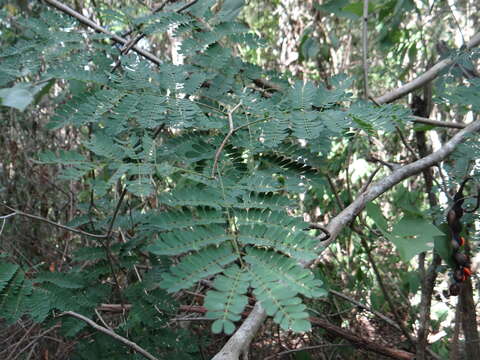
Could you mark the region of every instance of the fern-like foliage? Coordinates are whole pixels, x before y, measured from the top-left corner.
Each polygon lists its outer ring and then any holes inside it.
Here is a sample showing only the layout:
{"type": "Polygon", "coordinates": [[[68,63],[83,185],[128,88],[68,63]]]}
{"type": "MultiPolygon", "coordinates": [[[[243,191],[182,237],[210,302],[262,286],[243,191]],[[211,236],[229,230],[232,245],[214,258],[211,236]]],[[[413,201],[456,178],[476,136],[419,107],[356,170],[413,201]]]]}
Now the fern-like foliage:
{"type": "Polygon", "coordinates": [[[214,332],[224,331],[230,334],[234,329],[234,322],[238,321],[247,303],[245,292],[251,287],[255,295],[266,307],[283,328],[304,331],[309,330],[308,314],[298,295],[313,297],[325,295],[321,281],[315,279],[310,271],[301,267],[299,263],[313,260],[317,255],[318,241],[306,232],[308,224],[298,218],[290,216],[285,212],[285,207],[293,204],[280,194],[285,188],[269,174],[269,187],[262,190],[261,180],[265,182],[268,178],[256,175],[261,181],[252,182],[249,176],[234,183],[218,182],[219,191],[205,186],[205,181],[199,180],[200,184],[190,182],[195,178],[187,174],[190,184],[180,192],[159,199],[172,208],[188,208],[180,213],[176,211],[157,214],[152,228],[144,228],[159,239],[145,249],[157,255],[179,255],[188,254],[170,268],[171,273],[164,274],[160,286],[172,293],[190,287],[197,281],[218,274],[213,283],[214,290],[208,291],[205,303],[209,317],[216,320],[211,327],[214,332]],[[204,202],[203,197],[217,200],[211,204],[204,202]],[[191,221],[184,222],[182,214],[191,217],[191,221]],[[281,289],[289,294],[290,298],[284,298],[281,289]]]}
{"type": "MultiPolygon", "coordinates": [[[[175,65],[166,62],[155,68],[133,54],[122,56],[122,72],[110,73],[110,63],[84,50],[84,38],[54,25],[57,17],[47,11],[36,24],[41,54],[53,64],[45,73],[49,78],[65,80],[70,86],[70,99],[59,106],[48,127],[52,130],[71,126],[87,134],[76,151],[47,151],[39,155],[38,162],[62,167],[62,180],[85,181],[96,205],[96,214],[86,216],[89,208],[74,222],[75,226],[90,226],[95,218],[95,231],[102,232],[108,228],[115,202],[111,195],[115,186],[124,186],[131,201],[140,203],[146,198],[154,199],[160,208],[120,214],[115,225],[137,232],[125,246],[117,245],[111,249],[121,260],[122,267],[131,268],[136,260],[135,252],[141,249],[151,253],[151,261],[163,263],[167,257],[174,257],[168,271],[161,272],[157,285],[171,293],[190,288],[203,279],[213,280],[213,290],[207,293],[205,304],[215,332],[232,332],[247,303],[247,294],[250,290],[283,328],[304,331],[309,329],[305,308],[299,296],[312,297],[323,295],[320,282],[298,264],[315,259],[319,252],[317,239],[307,231],[308,225],[296,216],[298,195],[306,191],[311,180],[306,175],[318,172],[307,166],[295,167],[293,162],[278,155],[280,149],[297,144],[299,139],[320,143],[328,130],[322,119],[324,111],[337,111],[335,105],[350,98],[343,78],[334,83],[339,89],[329,90],[311,83],[298,82],[289,87],[287,82],[277,79],[285,88],[285,93],[266,97],[249,86],[254,78],[262,75],[262,70],[234,56],[229,45],[240,42],[252,45],[255,39],[245,26],[234,21],[237,11],[226,2],[215,15],[204,2],[198,2],[185,13],[177,13],[174,5],[160,13],[132,18],[127,14],[113,11],[107,15],[127,19],[147,35],[172,30],[172,35],[182,37],[181,50],[185,64],[175,65]],[[61,52],[48,46],[51,36],[61,36],[69,46],[61,52]],[[230,129],[229,118],[236,129],[228,141],[221,145],[230,129]],[[47,27],[57,30],[48,34],[39,30],[47,27]],[[275,271],[284,278],[272,278],[275,271]]],[[[91,315],[95,300],[86,291],[94,282],[109,276],[108,259],[99,247],[84,248],[76,254],[78,261],[95,260],[92,272],[42,273],[36,276],[34,288],[27,280],[28,299],[32,317],[40,322],[52,311],[76,310],[91,315]]],[[[116,57],[115,49],[103,46],[104,35],[95,35],[91,51],[102,49],[107,56],[116,57]]],[[[1,54],[8,60],[27,51],[34,52],[35,47],[21,48],[17,46],[1,54]]],[[[15,276],[8,280],[9,293],[16,295],[25,281],[15,276]]],[[[146,308],[133,306],[132,319],[145,318],[146,308]]],[[[97,292],[106,296],[107,288],[100,287],[97,292]]],[[[148,299],[133,297],[134,289],[129,297],[140,302],[148,299]]],[[[60,16],[59,25],[69,20],[60,16]]],[[[68,330],[72,335],[79,328],[68,330]]]]}
{"type": "Polygon", "coordinates": [[[216,319],[212,325],[213,332],[217,333],[224,332],[230,335],[235,329],[234,322],[240,320],[241,314],[248,302],[248,298],[246,294],[250,284],[250,276],[246,271],[234,264],[224,270],[223,275],[217,276],[213,284],[214,290],[208,292],[204,302],[205,306],[208,310],[207,317],[216,319]]]}
{"type": "MultiPolygon", "coordinates": [[[[392,105],[379,107],[355,101],[349,91],[351,80],[341,75],[331,79],[329,88],[312,82],[290,82],[284,77],[243,61],[232,50],[237,44],[258,45],[257,39],[246,26],[235,21],[240,8],[227,1],[197,1],[184,12],[180,12],[181,2],[167,4],[163,11],[153,14],[113,9],[100,11],[102,18],[114,28],[130,25],[145,35],[161,35],[167,30],[181,42],[182,64],[173,64],[166,58],[154,65],[133,52],[121,55],[104,34],[79,33],[73,20],[42,8],[38,16],[20,23],[28,30],[25,36],[1,51],[0,83],[4,94],[13,91],[10,85],[29,75],[36,83],[15,84],[32,90],[30,105],[35,104],[34,95],[56,84],[66,89],[62,96],[54,99],[57,106],[48,126],[50,130],[73,129],[79,134],[79,142],[69,150],[50,149],[39,155],[37,161],[61,168],[61,179],[81,183],[85,190],[79,195],[79,216],[69,225],[100,234],[113,229],[115,235],[104,242],[92,242],[75,254],[74,263],[68,272],[40,272],[30,279],[15,265],[4,265],[0,274],[1,308],[10,311],[12,321],[25,312],[40,322],[56,311],[75,310],[91,316],[99,303],[132,301],[131,322],[125,327],[141,337],[144,323],[157,331],[153,310],[166,304],[154,298],[188,289],[204,279],[213,287],[206,295],[205,303],[214,332],[233,332],[252,295],[283,329],[302,331],[310,330],[304,299],[326,295],[321,282],[300,265],[315,259],[320,253],[318,238],[301,217],[301,194],[321,185],[333,139],[352,129],[360,129],[374,136],[376,131],[391,131],[409,112],[392,105]],[[263,90],[253,85],[260,78],[277,83],[279,91],[263,90]],[[136,265],[147,253],[151,273],[140,274],[136,265]],[[120,70],[112,71],[112,59],[119,60],[120,70]],[[143,284],[142,274],[149,279],[143,284]],[[118,203],[120,188],[122,203],[118,203]]],[[[67,334],[74,334],[84,326],[72,320],[67,334]]],[[[146,347],[157,348],[160,344],[153,342],[146,347]]]]}

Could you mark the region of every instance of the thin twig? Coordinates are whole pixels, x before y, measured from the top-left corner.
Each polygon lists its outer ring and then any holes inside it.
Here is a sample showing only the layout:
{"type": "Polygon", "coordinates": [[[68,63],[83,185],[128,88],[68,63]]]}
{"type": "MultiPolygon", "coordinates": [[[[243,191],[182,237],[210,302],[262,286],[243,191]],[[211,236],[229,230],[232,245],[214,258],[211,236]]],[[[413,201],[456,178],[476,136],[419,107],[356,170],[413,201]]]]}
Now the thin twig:
{"type": "Polygon", "coordinates": [[[3,219],[4,220],[15,215],[17,215],[17,212],[12,212],[12,213],[2,216],[0,216],[0,219],[3,219]]]}
{"type": "Polygon", "coordinates": [[[83,321],[93,328],[121,342],[135,351],[142,355],[146,358],[150,360],[159,360],[157,358],[141,347],[135,343],[122,336],[115,333],[114,331],[107,328],[99,325],[90,319],[82,315],[72,311],[68,311],[60,314],[59,316],[71,316],[83,321]]]}
{"type": "Polygon", "coordinates": [[[129,310],[132,308],[132,304],[109,304],[103,303],[95,309],[97,310],[95,311],[112,312],[122,312],[126,310],[128,311],[129,310]]]}
{"type": "Polygon", "coordinates": [[[213,319],[206,317],[178,317],[170,319],[173,321],[190,321],[188,322],[195,321],[210,321],[213,319]]]}
{"type": "Polygon", "coordinates": [[[34,345],[40,340],[47,334],[56,329],[60,327],[60,326],[61,325],[57,324],[45,330],[39,334],[34,336],[33,340],[28,343],[27,345],[17,352],[16,349],[12,350],[11,351],[12,356],[14,354],[15,356],[10,360],[14,360],[17,358],[27,350],[30,346],[34,345]]]}
{"type": "Polygon", "coordinates": [[[29,218],[47,223],[54,226],[58,227],[71,232],[84,236],[92,237],[98,239],[104,239],[109,235],[105,234],[101,235],[89,233],[84,231],[80,230],[61,224],[55,222],[45,218],[38,216],[29,214],[13,208],[5,204],[0,204],[12,211],[17,215],[23,216],[29,218]]]}
{"type": "Polygon", "coordinates": [[[462,129],[466,127],[467,125],[461,123],[446,121],[440,121],[418,116],[411,116],[411,121],[413,122],[442,127],[453,128],[462,129]]]}
{"type": "Polygon", "coordinates": [[[32,331],[36,326],[35,322],[28,328],[22,336],[14,345],[11,349],[9,349],[10,356],[8,356],[6,360],[14,360],[17,356],[23,352],[25,348],[17,352],[17,348],[22,344],[23,340],[27,338],[32,331]]]}
{"type": "Polygon", "coordinates": [[[121,194],[116,207],[114,213],[110,222],[106,237],[108,242],[111,237],[114,224],[115,221],[122,203],[125,196],[127,192],[127,187],[125,186],[121,194]]]}
{"type": "Polygon", "coordinates": [[[336,187],[336,186],[329,175],[327,174],[326,173],[326,177],[329,184],[332,189],[332,191],[336,200],[336,202],[341,212],[344,208],[345,208],[345,206],[342,200],[339,195],[339,193],[336,187]]]}
{"type": "Polygon", "coordinates": [[[370,312],[394,328],[398,330],[401,330],[400,326],[394,321],[388,317],[381,313],[375,310],[374,310],[370,307],[361,303],[354,299],[342,293],[332,289],[329,289],[329,292],[334,295],[350,302],[358,307],[368,311],[370,312]]]}
{"type": "Polygon", "coordinates": [[[372,341],[364,337],[355,334],[338,326],[334,325],[323,319],[316,317],[310,317],[310,320],[313,325],[319,326],[330,333],[345,339],[356,346],[375,353],[384,355],[394,359],[413,360],[415,356],[415,354],[399,349],[386,346],[372,341]]]}
{"type": "Polygon", "coordinates": [[[400,168],[401,166],[400,164],[396,163],[388,162],[372,155],[373,156],[368,157],[366,160],[370,162],[377,162],[387,167],[392,171],[394,171],[400,168]]]}
{"type": "MultiPolygon", "coordinates": [[[[360,190],[359,189],[359,193],[362,193],[366,191],[368,187],[372,182],[375,176],[382,167],[380,166],[378,166],[370,175],[366,182],[362,186],[360,190]]],[[[323,241],[322,239],[321,241],[323,241]]]]}
{"type": "MultiPolygon", "coordinates": [[[[125,55],[142,39],[147,35],[142,32],[135,37],[131,39],[124,45],[120,51],[121,55],[125,55]]],[[[174,12],[179,13],[185,10],[195,4],[199,0],[193,0],[186,4],[174,12]]],[[[164,1],[164,2],[152,10],[152,13],[156,13],[162,10],[169,1],[164,1]]],[[[121,60],[121,56],[118,59],[111,72],[113,72],[120,66],[121,60]]],[[[132,29],[127,35],[131,34],[133,31],[132,29]]]]}
{"type": "Polygon", "coordinates": [[[181,12],[187,9],[195,4],[198,0],[193,0],[191,1],[180,8],[175,12],[181,12]]]}
{"type": "Polygon", "coordinates": [[[313,229],[317,229],[323,232],[324,234],[324,236],[320,238],[321,240],[319,241],[324,241],[328,239],[330,237],[330,233],[327,229],[327,228],[316,223],[310,223],[309,226],[309,228],[313,229]]]}
{"type": "Polygon", "coordinates": [[[414,159],[414,160],[418,160],[419,157],[417,155],[413,149],[408,143],[403,134],[401,130],[397,125],[396,128],[402,142],[407,149],[412,155],[414,159]]]}
{"type": "Polygon", "coordinates": [[[98,309],[94,309],[95,313],[101,322],[105,327],[106,328],[112,331],[114,330],[105,322],[105,321],[99,312],[98,309]]]}
{"type": "MultiPolygon", "coordinates": [[[[103,33],[107,35],[115,42],[124,45],[129,41],[115,34],[110,32],[88,18],[82,15],[66,5],[56,0],[45,0],[45,2],[59,10],[75,18],[80,22],[84,24],[98,32],[103,33]]],[[[158,65],[162,64],[160,59],[151,53],[133,45],[132,50],[158,65]]]]}
{"type": "Polygon", "coordinates": [[[353,226],[352,225],[352,229],[357,232],[361,239],[361,243],[365,250],[371,266],[376,277],[381,290],[386,301],[388,303],[397,323],[399,326],[401,331],[412,345],[414,345],[414,341],[409,331],[403,323],[401,318],[397,310],[397,308],[394,304],[389,292],[386,287],[384,283],[383,279],[377,266],[374,258],[371,252],[371,250],[366,240],[362,231],[353,226]]]}
{"type": "MultiPolygon", "coordinates": [[[[418,123],[436,126],[442,127],[453,128],[462,129],[466,127],[466,125],[461,123],[447,121],[443,121],[433,120],[425,117],[414,115],[410,116],[409,116],[408,120],[414,122],[414,123],[418,123]]],[[[371,100],[375,105],[380,106],[383,104],[381,103],[376,100],[379,100],[374,98],[370,96],[369,95],[369,100],[371,100]]]]}
{"type": "Polygon", "coordinates": [[[286,355],[291,354],[297,352],[301,352],[310,350],[314,350],[323,348],[332,347],[343,347],[341,346],[351,347],[351,344],[326,344],[310,346],[306,346],[294,349],[287,350],[274,355],[269,356],[263,360],[272,360],[280,357],[286,355]]]}
{"type": "Polygon", "coordinates": [[[242,103],[241,100],[232,110],[228,112],[229,130],[215,154],[214,161],[212,169],[211,176],[213,178],[215,177],[215,173],[217,168],[220,155],[228,140],[235,132],[236,130],[233,123],[233,114],[239,107],[242,103]]]}

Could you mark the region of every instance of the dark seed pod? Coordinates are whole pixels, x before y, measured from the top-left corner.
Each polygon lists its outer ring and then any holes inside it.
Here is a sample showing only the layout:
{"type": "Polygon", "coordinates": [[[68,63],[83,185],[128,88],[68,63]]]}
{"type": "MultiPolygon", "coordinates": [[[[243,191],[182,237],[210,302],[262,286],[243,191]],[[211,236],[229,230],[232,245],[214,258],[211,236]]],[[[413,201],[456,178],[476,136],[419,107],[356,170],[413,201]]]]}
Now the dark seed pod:
{"type": "Polygon", "coordinates": [[[458,252],[455,252],[454,255],[454,259],[457,264],[461,266],[468,267],[470,266],[470,260],[468,256],[466,254],[458,252]]]}
{"type": "Polygon", "coordinates": [[[465,267],[463,268],[464,278],[466,279],[472,275],[472,271],[470,267],[465,267]]]}
{"type": "Polygon", "coordinates": [[[449,286],[450,295],[453,296],[458,296],[460,293],[461,287],[459,283],[454,283],[449,286]]]}
{"type": "MultiPolygon", "coordinates": [[[[462,228],[461,219],[465,211],[462,206],[464,202],[463,191],[465,184],[473,178],[465,178],[462,182],[453,199],[453,204],[447,215],[447,221],[450,231],[451,236],[450,245],[452,253],[452,260],[455,264],[452,275],[453,281],[449,288],[450,295],[457,296],[461,291],[461,284],[465,281],[472,275],[471,262],[469,256],[461,250],[465,243],[465,239],[460,234],[462,228]]],[[[474,211],[480,206],[480,186],[478,189],[477,201],[477,205],[474,211]]]]}
{"type": "Polygon", "coordinates": [[[460,245],[455,239],[452,239],[451,242],[451,246],[453,250],[453,251],[457,251],[459,249],[460,245]]]}
{"type": "Polygon", "coordinates": [[[458,268],[460,269],[456,269],[453,274],[453,278],[455,281],[456,282],[460,282],[464,281],[465,274],[464,273],[463,268],[458,268]]]}
{"type": "Polygon", "coordinates": [[[454,209],[452,207],[452,209],[448,211],[447,216],[447,221],[450,228],[452,229],[452,227],[457,221],[456,213],[454,209]]]}
{"type": "Polygon", "coordinates": [[[453,234],[452,237],[452,241],[458,242],[457,243],[459,246],[463,246],[464,242],[465,242],[463,237],[462,237],[458,234],[453,234]]]}
{"type": "MultiPolygon", "coordinates": [[[[462,226],[460,222],[460,219],[461,215],[457,213],[459,212],[452,208],[448,213],[447,216],[447,221],[449,226],[453,233],[460,233],[462,226]]],[[[462,212],[463,213],[464,212],[460,210],[460,212],[462,212]]]]}

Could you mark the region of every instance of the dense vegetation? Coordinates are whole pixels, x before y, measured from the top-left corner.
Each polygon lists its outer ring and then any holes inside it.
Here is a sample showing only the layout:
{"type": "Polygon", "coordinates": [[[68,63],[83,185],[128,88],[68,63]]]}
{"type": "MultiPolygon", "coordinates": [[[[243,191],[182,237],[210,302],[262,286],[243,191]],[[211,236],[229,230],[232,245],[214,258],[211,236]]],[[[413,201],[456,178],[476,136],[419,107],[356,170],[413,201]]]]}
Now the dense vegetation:
{"type": "Polygon", "coordinates": [[[451,252],[451,231],[445,217],[460,183],[470,176],[465,191],[465,209],[475,208],[479,170],[479,76],[475,68],[478,57],[478,4],[468,1],[453,5],[414,1],[316,2],[288,0],[257,2],[207,0],[152,2],[72,1],[1,1],[0,60],[0,145],[3,150],[0,173],[0,338],[4,344],[0,357],[7,359],[196,359],[281,358],[414,358],[475,359],[480,348],[475,312],[476,278],[455,276],[457,254],[475,257],[478,213],[462,213],[464,246],[451,252]],[[449,284],[456,281],[461,289],[459,297],[449,296],[449,284]],[[440,32],[462,36],[439,38],[440,32]]]}

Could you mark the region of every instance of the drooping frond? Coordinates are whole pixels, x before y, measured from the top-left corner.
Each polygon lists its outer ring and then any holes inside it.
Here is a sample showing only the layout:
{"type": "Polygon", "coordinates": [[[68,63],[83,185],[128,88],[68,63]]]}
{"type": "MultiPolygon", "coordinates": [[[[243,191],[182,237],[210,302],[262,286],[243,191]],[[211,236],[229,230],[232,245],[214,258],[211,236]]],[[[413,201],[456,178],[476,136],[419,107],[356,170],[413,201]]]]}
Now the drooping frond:
{"type": "Polygon", "coordinates": [[[223,331],[227,334],[231,334],[235,330],[235,326],[233,322],[240,320],[241,314],[248,302],[248,298],[245,294],[249,287],[250,278],[248,272],[243,270],[234,264],[225,270],[222,275],[217,276],[213,284],[214,290],[208,291],[204,304],[208,310],[207,317],[216,319],[212,325],[212,332],[219,333],[223,331]]]}

